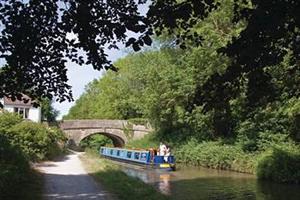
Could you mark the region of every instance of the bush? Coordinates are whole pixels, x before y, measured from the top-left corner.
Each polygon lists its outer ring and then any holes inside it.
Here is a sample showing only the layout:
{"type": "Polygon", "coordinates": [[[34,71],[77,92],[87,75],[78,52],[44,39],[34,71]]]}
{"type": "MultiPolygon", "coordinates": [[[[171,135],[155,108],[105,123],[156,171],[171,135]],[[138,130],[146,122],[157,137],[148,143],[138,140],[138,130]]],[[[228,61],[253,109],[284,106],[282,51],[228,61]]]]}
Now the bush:
{"type": "Polygon", "coordinates": [[[296,139],[299,126],[297,122],[297,117],[300,111],[299,100],[292,98],[291,99],[282,101],[283,102],[277,101],[273,102],[261,107],[257,107],[254,111],[248,113],[246,119],[241,119],[241,116],[235,116],[239,119],[236,128],[235,126],[235,131],[237,135],[237,141],[244,151],[254,151],[261,150],[262,145],[260,141],[263,140],[266,144],[271,142],[280,143],[288,138],[286,137],[288,136],[296,139]]]}
{"type": "Polygon", "coordinates": [[[67,141],[67,139],[64,134],[59,128],[55,127],[50,127],[52,128],[48,128],[48,132],[51,142],[48,147],[48,150],[46,154],[46,158],[51,159],[65,152],[65,145],[67,141]]]}
{"type": "Polygon", "coordinates": [[[127,122],[133,123],[131,124],[142,125],[146,126],[150,123],[149,122],[147,119],[141,118],[132,118],[127,120],[129,121],[127,122]]]}
{"type": "Polygon", "coordinates": [[[175,152],[177,162],[181,163],[218,169],[226,169],[235,171],[252,173],[254,171],[255,161],[255,154],[247,154],[242,151],[239,147],[230,145],[223,144],[219,142],[205,142],[199,143],[195,140],[191,140],[186,144],[178,148],[175,152]]]}
{"type": "Polygon", "coordinates": [[[5,134],[9,128],[10,129],[13,126],[21,122],[22,120],[22,118],[18,115],[14,113],[4,112],[5,113],[0,113],[0,134],[5,134]]]}
{"type": "Polygon", "coordinates": [[[252,152],[258,150],[257,140],[258,136],[258,126],[254,123],[248,120],[243,121],[245,122],[240,123],[238,127],[237,128],[237,145],[241,147],[243,151],[250,152],[252,152]]]}
{"type": "Polygon", "coordinates": [[[142,148],[146,149],[151,148],[158,148],[160,143],[156,136],[156,134],[147,134],[149,135],[145,135],[143,138],[136,140],[130,140],[126,145],[127,148],[142,148]]]}
{"type": "Polygon", "coordinates": [[[13,189],[17,187],[21,187],[22,183],[22,182],[26,180],[29,169],[29,165],[27,160],[20,149],[18,147],[11,145],[9,141],[5,136],[1,135],[0,136],[0,193],[3,197],[9,194],[14,193],[13,189]]]}
{"type": "Polygon", "coordinates": [[[193,137],[197,137],[197,140],[203,140],[212,139],[213,133],[213,125],[212,120],[213,122],[213,116],[212,112],[208,112],[204,113],[203,111],[203,107],[199,106],[193,110],[191,114],[186,116],[186,121],[189,126],[191,126],[191,130],[193,133],[193,137]]]}
{"type": "Polygon", "coordinates": [[[27,121],[24,121],[15,125],[6,132],[12,144],[19,146],[22,150],[29,160],[35,161],[44,159],[52,156],[53,152],[58,148],[58,142],[65,139],[62,132],[47,127],[41,124],[36,123],[27,121]]]}
{"type": "Polygon", "coordinates": [[[285,134],[276,133],[276,134],[269,131],[264,131],[266,132],[260,132],[259,135],[259,139],[257,142],[258,149],[261,151],[265,151],[271,148],[278,146],[282,148],[285,148],[285,146],[289,147],[297,148],[295,144],[289,137],[289,135],[285,134]]]}
{"type": "Polygon", "coordinates": [[[297,152],[296,150],[295,152],[295,148],[272,148],[274,149],[268,151],[259,159],[257,167],[257,174],[258,178],[263,179],[267,179],[272,180],[277,182],[292,183],[300,183],[300,156],[299,147],[297,152]]]}

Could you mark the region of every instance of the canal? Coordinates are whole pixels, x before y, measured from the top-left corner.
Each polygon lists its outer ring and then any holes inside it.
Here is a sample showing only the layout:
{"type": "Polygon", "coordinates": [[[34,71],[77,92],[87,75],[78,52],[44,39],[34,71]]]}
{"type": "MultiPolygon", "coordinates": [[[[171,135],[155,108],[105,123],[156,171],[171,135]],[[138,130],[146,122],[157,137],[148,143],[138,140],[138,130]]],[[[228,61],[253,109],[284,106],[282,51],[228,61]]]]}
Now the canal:
{"type": "Polygon", "coordinates": [[[300,200],[300,185],[280,184],[264,181],[257,180],[254,175],[218,170],[204,168],[186,167],[179,167],[177,171],[173,172],[163,172],[157,169],[145,169],[138,166],[127,164],[121,164],[121,169],[128,175],[139,178],[146,183],[153,185],[158,190],[176,200],[231,200],[235,199],[240,200],[300,200]]]}

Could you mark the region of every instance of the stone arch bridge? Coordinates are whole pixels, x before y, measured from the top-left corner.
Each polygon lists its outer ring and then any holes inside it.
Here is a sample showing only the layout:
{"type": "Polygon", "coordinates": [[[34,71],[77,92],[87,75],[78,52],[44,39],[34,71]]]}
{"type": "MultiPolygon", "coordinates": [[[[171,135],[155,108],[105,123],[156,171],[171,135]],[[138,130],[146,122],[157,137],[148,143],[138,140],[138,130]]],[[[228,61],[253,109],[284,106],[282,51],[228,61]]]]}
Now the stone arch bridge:
{"type": "Polygon", "coordinates": [[[89,136],[96,134],[101,134],[106,136],[112,139],[114,146],[121,147],[125,144],[130,140],[140,139],[149,133],[152,132],[152,128],[148,125],[142,125],[134,124],[125,120],[62,120],[59,125],[71,143],[77,147],[79,146],[80,141],[89,136]]]}

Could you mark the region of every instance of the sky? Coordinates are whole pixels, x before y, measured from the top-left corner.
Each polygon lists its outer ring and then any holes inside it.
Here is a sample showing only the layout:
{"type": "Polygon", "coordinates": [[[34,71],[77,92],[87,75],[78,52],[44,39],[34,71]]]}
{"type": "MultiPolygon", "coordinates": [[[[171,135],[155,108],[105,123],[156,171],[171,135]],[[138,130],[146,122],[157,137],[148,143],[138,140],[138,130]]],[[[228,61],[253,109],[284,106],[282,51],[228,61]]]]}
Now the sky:
{"type": "MultiPolygon", "coordinates": [[[[72,86],[72,90],[74,102],[70,102],[66,101],[61,103],[57,102],[53,102],[53,107],[59,111],[60,113],[57,119],[59,119],[58,120],[62,118],[62,116],[66,115],[71,107],[75,104],[75,102],[80,96],[84,91],[85,86],[90,82],[95,79],[100,79],[98,78],[102,77],[104,71],[102,70],[100,71],[92,69],[94,68],[90,65],[84,65],[80,66],[75,63],[69,62],[68,61],[66,65],[68,70],[67,73],[69,80],[68,79],[68,84],[72,86]]],[[[108,58],[113,62],[120,58],[125,57],[127,53],[123,50],[119,50],[113,49],[115,50],[107,50],[108,58]]]]}

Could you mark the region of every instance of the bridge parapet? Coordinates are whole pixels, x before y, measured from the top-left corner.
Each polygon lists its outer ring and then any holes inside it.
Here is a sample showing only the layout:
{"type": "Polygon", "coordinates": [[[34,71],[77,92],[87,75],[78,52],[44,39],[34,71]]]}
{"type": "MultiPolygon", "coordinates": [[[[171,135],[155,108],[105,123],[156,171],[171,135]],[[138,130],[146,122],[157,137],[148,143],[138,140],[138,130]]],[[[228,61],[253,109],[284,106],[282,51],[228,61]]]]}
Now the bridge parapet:
{"type": "Polygon", "coordinates": [[[122,129],[127,122],[126,120],[65,120],[60,123],[60,125],[61,129],[65,130],[70,129],[74,129],[91,128],[97,128],[102,127],[113,128],[122,129]]]}

